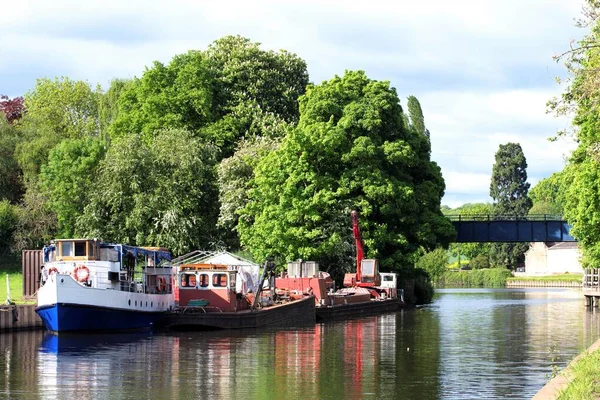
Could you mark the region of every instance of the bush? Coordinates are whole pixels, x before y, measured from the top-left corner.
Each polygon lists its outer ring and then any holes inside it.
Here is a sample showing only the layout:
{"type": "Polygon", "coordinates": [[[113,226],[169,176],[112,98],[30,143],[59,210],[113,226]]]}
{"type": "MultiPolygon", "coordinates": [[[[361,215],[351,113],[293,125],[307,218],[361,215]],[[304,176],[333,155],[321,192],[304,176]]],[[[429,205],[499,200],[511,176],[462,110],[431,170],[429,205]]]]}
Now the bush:
{"type": "Polygon", "coordinates": [[[469,267],[472,269],[486,269],[490,268],[490,264],[487,256],[485,255],[479,255],[469,261],[469,267]]]}
{"type": "Polygon", "coordinates": [[[461,271],[457,272],[451,271],[446,272],[439,281],[440,286],[473,287],[504,287],[507,279],[511,276],[511,272],[507,269],[499,268],[494,268],[490,269],[477,269],[469,271],[461,271]]]}
{"type": "Polygon", "coordinates": [[[17,220],[16,214],[14,206],[10,204],[8,200],[2,200],[0,203],[0,255],[5,255],[10,253],[10,247],[12,240],[13,234],[16,228],[17,220]]]}

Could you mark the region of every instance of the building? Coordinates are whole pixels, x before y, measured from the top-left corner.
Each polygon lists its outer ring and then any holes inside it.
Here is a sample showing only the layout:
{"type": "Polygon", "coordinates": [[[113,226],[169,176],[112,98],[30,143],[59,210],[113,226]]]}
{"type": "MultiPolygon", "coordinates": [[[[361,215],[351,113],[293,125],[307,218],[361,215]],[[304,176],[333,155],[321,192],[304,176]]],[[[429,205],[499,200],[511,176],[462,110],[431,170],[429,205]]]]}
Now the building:
{"type": "Polygon", "coordinates": [[[525,275],[531,276],[534,275],[548,275],[570,273],[584,273],[580,262],[581,254],[576,242],[532,242],[529,249],[525,254],[525,275]]]}

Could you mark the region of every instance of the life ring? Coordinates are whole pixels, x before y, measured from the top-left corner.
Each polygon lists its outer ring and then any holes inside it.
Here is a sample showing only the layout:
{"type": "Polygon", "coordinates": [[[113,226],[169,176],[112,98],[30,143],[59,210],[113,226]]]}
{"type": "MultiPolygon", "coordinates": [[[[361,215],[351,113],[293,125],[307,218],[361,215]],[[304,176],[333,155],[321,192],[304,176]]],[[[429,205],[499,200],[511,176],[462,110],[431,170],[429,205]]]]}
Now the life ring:
{"type": "Polygon", "coordinates": [[[163,277],[158,277],[157,280],[157,289],[159,293],[162,293],[166,292],[167,288],[166,279],[163,277]]]}
{"type": "Polygon", "coordinates": [[[72,274],[73,277],[76,281],[81,282],[85,282],[88,280],[90,273],[89,268],[84,265],[78,265],[74,270],[72,274]],[[81,274],[80,271],[84,271],[81,274]]]}
{"type": "Polygon", "coordinates": [[[55,267],[50,267],[48,271],[48,275],[50,275],[54,273],[59,273],[58,269],[55,267]]]}

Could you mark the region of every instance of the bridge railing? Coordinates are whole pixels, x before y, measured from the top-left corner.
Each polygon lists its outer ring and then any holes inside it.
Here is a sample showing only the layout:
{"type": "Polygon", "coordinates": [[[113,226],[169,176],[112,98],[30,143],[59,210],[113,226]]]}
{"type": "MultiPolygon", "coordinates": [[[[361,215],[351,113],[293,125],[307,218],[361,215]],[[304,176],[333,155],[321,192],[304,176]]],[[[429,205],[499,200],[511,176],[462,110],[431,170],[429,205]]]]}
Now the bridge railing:
{"type": "Polygon", "coordinates": [[[533,214],[524,216],[505,214],[498,215],[488,214],[470,214],[466,215],[458,214],[445,216],[452,221],[564,221],[564,219],[561,215],[543,214],[533,214]]]}

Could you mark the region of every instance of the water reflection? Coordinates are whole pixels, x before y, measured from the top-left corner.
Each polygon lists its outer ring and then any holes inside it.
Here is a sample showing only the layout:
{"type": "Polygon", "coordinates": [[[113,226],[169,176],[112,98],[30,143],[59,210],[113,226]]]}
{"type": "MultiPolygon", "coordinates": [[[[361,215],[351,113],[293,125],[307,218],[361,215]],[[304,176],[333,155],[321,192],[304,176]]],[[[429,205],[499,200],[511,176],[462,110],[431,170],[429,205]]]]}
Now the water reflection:
{"type": "Polygon", "coordinates": [[[546,381],[552,371],[552,362],[561,368],[599,337],[599,312],[586,310],[578,293],[554,290],[449,290],[438,293],[434,304],[424,308],[342,322],[321,324],[306,329],[244,332],[189,332],[173,334],[87,335],[55,336],[37,332],[0,335],[0,398],[35,399],[49,398],[106,399],[154,398],[251,399],[389,399],[524,398],[533,396],[546,381]]]}

